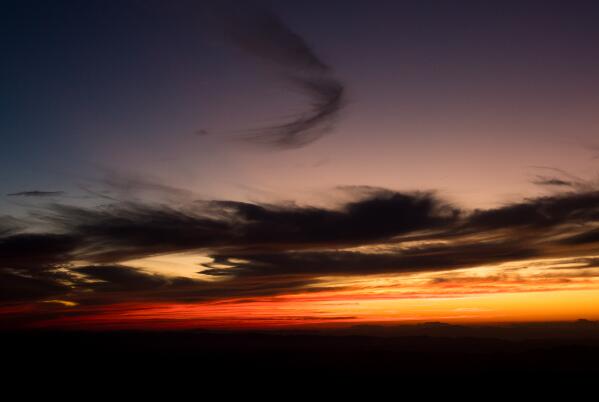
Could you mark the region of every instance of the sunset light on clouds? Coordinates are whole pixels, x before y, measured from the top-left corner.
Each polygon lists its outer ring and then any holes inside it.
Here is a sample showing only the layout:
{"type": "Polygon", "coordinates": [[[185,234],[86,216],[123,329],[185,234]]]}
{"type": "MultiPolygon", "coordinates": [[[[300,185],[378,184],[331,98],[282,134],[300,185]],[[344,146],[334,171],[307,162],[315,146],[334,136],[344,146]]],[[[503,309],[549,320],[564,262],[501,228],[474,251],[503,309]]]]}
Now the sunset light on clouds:
{"type": "Polygon", "coordinates": [[[325,328],[434,322],[481,324],[599,320],[599,183],[596,176],[599,93],[596,19],[599,9],[591,4],[445,4],[441,2],[278,2],[272,3],[191,1],[133,2],[41,2],[36,6],[8,5],[3,16],[8,98],[2,121],[0,228],[0,322],[5,329],[228,329],[325,328]]]}

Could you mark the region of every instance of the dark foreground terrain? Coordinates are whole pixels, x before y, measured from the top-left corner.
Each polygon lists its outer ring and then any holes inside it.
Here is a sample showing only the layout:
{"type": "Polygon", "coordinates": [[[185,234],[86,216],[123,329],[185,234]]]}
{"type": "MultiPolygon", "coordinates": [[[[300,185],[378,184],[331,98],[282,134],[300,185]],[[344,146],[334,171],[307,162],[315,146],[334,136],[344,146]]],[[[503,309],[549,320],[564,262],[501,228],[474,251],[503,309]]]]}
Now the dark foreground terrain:
{"type": "Polygon", "coordinates": [[[41,331],[25,332],[5,332],[0,335],[3,349],[3,367],[10,367],[9,380],[21,378],[69,381],[80,378],[108,383],[115,380],[143,378],[147,381],[174,379],[178,381],[247,380],[269,381],[276,378],[289,381],[355,379],[407,381],[411,378],[488,378],[499,379],[503,377],[576,379],[593,378],[599,371],[599,339],[593,326],[589,328],[582,323],[560,330],[546,327],[506,328],[499,330],[436,325],[379,329],[362,327],[330,332],[280,332],[252,333],[189,331],[167,332],[120,331],[106,332],[41,331]],[[370,331],[373,335],[356,334],[370,331]]]}

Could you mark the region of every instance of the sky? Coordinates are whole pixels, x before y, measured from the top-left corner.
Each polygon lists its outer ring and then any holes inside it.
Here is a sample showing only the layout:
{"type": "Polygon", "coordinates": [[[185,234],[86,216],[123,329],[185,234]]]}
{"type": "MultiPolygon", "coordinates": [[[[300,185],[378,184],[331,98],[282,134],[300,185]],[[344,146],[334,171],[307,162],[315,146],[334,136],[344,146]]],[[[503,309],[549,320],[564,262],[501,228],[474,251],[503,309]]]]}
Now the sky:
{"type": "Polygon", "coordinates": [[[599,53],[599,6],[587,1],[450,2],[434,1],[140,1],[55,1],[4,1],[1,6],[0,151],[0,320],[2,327],[149,328],[255,328],[352,325],[362,323],[555,321],[599,318],[599,216],[598,159],[599,53]]]}

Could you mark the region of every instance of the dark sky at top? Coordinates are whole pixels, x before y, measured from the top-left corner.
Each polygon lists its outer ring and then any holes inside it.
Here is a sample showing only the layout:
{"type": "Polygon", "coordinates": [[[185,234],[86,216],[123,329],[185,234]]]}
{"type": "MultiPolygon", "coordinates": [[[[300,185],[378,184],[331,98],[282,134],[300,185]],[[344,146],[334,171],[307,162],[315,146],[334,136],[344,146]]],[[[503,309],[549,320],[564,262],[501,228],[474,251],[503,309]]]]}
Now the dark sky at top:
{"type": "MultiPolygon", "coordinates": [[[[343,85],[343,104],[333,104],[335,118],[325,135],[319,132],[283,151],[236,141],[240,136],[260,134],[260,129],[288,124],[290,115],[301,115],[309,102],[330,102],[335,92],[313,99],[289,79],[293,73],[230,40],[228,12],[240,6],[240,19],[251,18],[255,7],[244,3],[189,1],[7,1],[2,3],[1,22],[2,79],[0,192],[45,191],[77,191],[76,185],[106,168],[155,178],[211,196],[243,198],[265,191],[283,198],[288,192],[358,183],[405,189],[439,189],[469,205],[492,205],[539,191],[530,181],[538,172],[531,166],[549,166],[587,177],[594,172],[594,149],[597,129],[598,79],[599,7],[592,2],[514,2],[276,1],[265,5],[331,69],[327,75],[343,85]],[[496,176],[492,187],[487,183],[489,174],[496,176]]],[[[3,208],[14,209],[13,201],[3,200],[3,208]]],[[[256,32],[240,30],[237,34],[248,36],[256,32]]]]}

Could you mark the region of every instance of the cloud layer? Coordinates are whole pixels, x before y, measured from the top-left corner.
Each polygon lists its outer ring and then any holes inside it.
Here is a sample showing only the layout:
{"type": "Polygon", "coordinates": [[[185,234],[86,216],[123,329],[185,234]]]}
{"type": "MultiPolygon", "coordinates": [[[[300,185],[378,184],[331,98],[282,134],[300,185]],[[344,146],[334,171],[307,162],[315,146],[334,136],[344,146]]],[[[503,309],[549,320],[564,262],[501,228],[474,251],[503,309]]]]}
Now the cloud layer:
{"type": "Polygon", "coordinates": [[[158,204],[119,202],[95,208],[55,205],[36,215],[53,232],[33,233],[25,228],[18,229],[10,218],[3,218],[10,230],[3,231],[0,240],[0,269],[3,303],[10,303],[61,298],[87,303],[109,303],[133,300],[204,300],[310,291],[318,291],[319,278],[334,276],[356,276],[457,270],[492,264],[542,258],[571,258],[580,271],[596,265],[593,259],[583,258],[595,250],[599,241],[599,192],[571,192],[528,200],[494,209],[466,211],[445,202],[432,193],[402,193],[384,189],[348,188],[354,199],[335,209],[304,206],[249,203],[234,201],[197,201],[179,208],[158,204]],[[126,261],[158,255],[191,252],[211,257],[212,261],[198,266],[205,279],[181,277],[151,272],[127,265],[126,261]]]}

